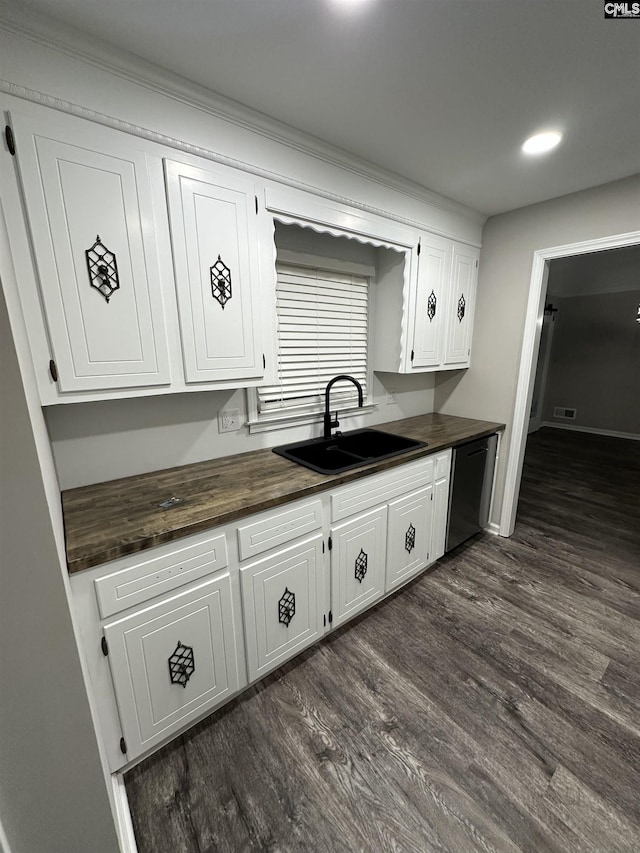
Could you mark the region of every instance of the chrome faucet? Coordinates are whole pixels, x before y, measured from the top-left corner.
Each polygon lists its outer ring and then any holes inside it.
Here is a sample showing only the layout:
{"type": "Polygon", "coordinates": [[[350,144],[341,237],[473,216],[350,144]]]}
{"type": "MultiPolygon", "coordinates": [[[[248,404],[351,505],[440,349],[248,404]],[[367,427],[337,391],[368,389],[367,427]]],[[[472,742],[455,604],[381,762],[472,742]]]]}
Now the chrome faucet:
{"type": "Polygon", "coordinates": [[[363,408],[363,390],[361,384],[353,376],[342,374],[334,377],[328,382],[325,391],[325,404],[323,437],[326,439],[331,438],[331,429],[340,425],[338,419],[338,412],[335,413],[335,419],[332,420],[330,410],[330,390],[335,383],[341,380],[347,380],[351,382],[356,386],[358,393],[358,406],[363,408]]]}

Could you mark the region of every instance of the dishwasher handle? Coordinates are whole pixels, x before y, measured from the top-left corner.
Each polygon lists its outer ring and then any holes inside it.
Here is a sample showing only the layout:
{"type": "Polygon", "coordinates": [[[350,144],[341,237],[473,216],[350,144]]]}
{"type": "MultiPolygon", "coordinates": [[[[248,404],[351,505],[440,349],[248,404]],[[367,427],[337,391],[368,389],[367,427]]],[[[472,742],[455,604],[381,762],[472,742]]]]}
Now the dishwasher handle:
{"type": "Polygon", "coordinates": [[[487,453],[489,449],[485,446],[474,450],[468,454],[467,453],[468,458],[483,453],[487,453]]]}

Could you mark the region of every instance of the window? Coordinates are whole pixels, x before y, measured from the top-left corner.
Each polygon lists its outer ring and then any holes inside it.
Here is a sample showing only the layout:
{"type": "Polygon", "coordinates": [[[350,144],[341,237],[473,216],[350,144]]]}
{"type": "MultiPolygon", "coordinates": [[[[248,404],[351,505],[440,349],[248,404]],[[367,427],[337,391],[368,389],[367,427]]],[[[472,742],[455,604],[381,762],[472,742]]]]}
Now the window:
{"type": "MultiPolygon", "coordinates": [[[[258,387],[256,396],[257,421],[274,421],[291,420],[320,412],[324,409],[324,392],[328,381],[337,374],[346,373],[357,379],[362,384],[365,400],[369,397],[370,377],[368,361],[370,279],[362,275],[328,269],[278,262],[276,293],[277,331],[277,378],[275,384],[258,387]]],[[[332,391],[332,406],[343,409],[358,405],[356,389],[349,383],[339,383],[332,391]]]]}

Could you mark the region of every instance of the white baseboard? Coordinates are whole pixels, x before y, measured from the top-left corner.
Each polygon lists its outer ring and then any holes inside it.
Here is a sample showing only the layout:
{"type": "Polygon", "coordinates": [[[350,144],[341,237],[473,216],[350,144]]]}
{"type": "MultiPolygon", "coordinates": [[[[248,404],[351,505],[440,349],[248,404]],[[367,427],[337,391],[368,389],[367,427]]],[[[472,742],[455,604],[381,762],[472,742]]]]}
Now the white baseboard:
{"type": "Polygon", "coordinates": [[[610,430],[606,430],[581,426],[548,422],[544,422],[540,425],[544,427],[595,434],[610,437],[640,441],[640,434],[623,432],[610,430]]]}
{"type": "Polygon", "coordinates": [[[124,776],[120,772],[112,775],[112,780],[117,814],[116,819],[117,823],[116,828],[121,849],[121,853],[138,853],[137,844],[135,838],[124,780],[124,776]]]}

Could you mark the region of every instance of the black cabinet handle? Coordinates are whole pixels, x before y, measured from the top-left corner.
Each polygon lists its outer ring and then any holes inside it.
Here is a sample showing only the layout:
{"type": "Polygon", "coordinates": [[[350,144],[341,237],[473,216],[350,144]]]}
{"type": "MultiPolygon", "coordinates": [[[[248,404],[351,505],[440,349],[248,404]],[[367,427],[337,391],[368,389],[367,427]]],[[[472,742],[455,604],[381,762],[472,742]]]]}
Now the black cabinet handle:
{"type": "Polygon", "coordinates": [[[295,613],[295,594],[286,588],[278,603],[278,614],[279,622],[288,627],[295,613]]]}
{"type": "Polygon", "coordinates": [[[361,584],[367,572],[368,556],[361,548],[360,552],[355,561],[355,569],[354,574],[356,579],[361,584]]]}
{"type": "Polygon", "coordinates": [[[90,286],[98,291],[104,298],[108,304],[113,293],[120,288],[116,256],[101,241],[98,234],[95,242],[85,253],[90,286]]]}
{"type": "Polygon", "coordinates": [[[465,315],[466,303],[463,292],[459,299],[458,303],[457,312],[457,317],[461,323],[465,315]]]}
{"type": "Polygon", "coordinates": [[[219,254],[218,259],[210,268],[210,277],[212,293],[213,298],[216,299],[224,310],[226,303],[232,298],[231,271],[221,259],[219,254]]]}
{"type": "Polygon", "coordinates": [[[427,315],[432,322],[436,314],[437,306],[437,298],[434,291],[432,290],[428,298],[427,305],[427,315]]]}
{"type": "Polygon", "coordinates": [[[178,684],[185,688],[187,683],[195,670],[195,665],[193,648],[185,645],[178,641],[176,648],[168,660],[170,679],[172,684],[178,684]]]}
{"type": "Polygon", "coordinates": [[[411,522],[405,536],[405,548],[408,553],[412,551],[415,546],[415,541],[416,531],[411,522]]]}

